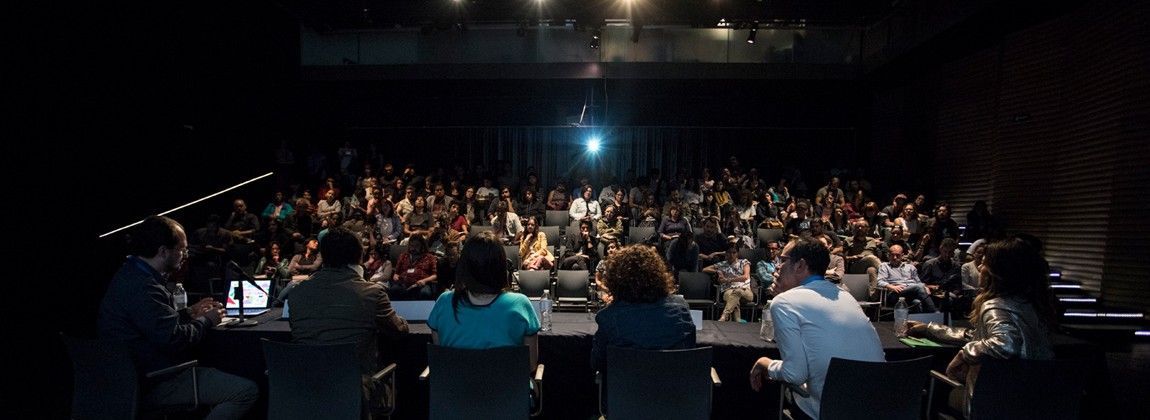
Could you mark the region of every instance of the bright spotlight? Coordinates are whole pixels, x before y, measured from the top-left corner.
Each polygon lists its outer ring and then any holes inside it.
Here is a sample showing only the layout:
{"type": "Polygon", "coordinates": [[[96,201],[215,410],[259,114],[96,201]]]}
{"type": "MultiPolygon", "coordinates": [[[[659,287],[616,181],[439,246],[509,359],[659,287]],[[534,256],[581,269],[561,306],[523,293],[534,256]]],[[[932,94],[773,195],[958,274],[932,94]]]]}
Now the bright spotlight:
{"type": "Polygon", "coordinates": [[[587,144],[587,148],[588,152],[592,153],[596,153],[600,150],[601,142],[599,138],[591,138],[587,144]]]}

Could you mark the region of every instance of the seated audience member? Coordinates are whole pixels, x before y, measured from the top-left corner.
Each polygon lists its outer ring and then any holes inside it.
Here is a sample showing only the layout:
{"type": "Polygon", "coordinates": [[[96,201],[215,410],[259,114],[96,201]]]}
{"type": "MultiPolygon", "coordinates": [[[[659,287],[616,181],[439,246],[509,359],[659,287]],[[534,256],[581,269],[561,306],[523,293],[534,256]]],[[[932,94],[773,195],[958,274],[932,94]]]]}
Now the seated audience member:
{"type": "Polygon", "coordinates": [[[805,201],[800,201],[795,206],[795,215],[787,220],[784,231],[793,238],[794,237],[798,237],[811,228],[811,219],[808,217],[810,212],[810,205],[805,201]]]}
{"type": "Polygon", "coordinates": [[[881,362],[885,360],[882,345],[873,326],[851,295],[823,278],[829,262],[829,253],[824,245],[808,238],[801,238],[788,244],[782,252],[778,278],[774,285],[775,297],[770,308],[781,359],[759,358],[750,371],[750,384],[755,391],[761,390],[764,378],[807,386],[810,397],[795,396],[795,403],[806,416],[817,419],[828,366],[832,357],[863,361],[881,362]]]}
{"type": "Polygon", "coordinates": [[[779,243],[775,241],[771,241],[766,245],[767,255],[761,260],[756,263],[755,270],[755,274],[759,281],[759,287],[769,289],[778,276],[778,268],[781,263],[779,256],[781,249],[779,243]]]}
{"type": "Polygon", "coordinates": [[[510,187],[504,185],[500,190],[499,197],[488,205],[488,214],[494,213],[497,209],[497,207],[500,203],[505,204],[509,212],[518,214],[522,217],[523,215],[516,211],[511,193],[510,187]]]}
{"type": "Polygon", "coordinates": [[[950,216],[950,212],[949,205],[944,202],[938,204],[934,217],[926,228],[926,235],[921,242],[925,242],[925,250],[920,254],[920,259],[924,260],[928,257],[933,257],[938,255],[938,249],[943,239],[948,238],[955,240],[959,239],[959,226],[950,216]]]}
{"type": "Polygon", "coordinates": [[[515,205],[516,214],[521,217],[534,217],[538,220],[545,220],[546,212],[546,205],[537,195],[536,191],[530,188],[523,190],[523,199],[515,205]]]}
{"type": "Polygon", "coordinates": [[[981,290],[974,300],[974,308],[969,314],[970,328],[948,327],[944,325],[912,323],[909,329],[911,335],[930,338],[943,343],[963,345],[947,367],[945,375],[968,386],[956,390],[951,396],[951,405],[968,415],[971,393],[977,380],[979,362],[989,359],[1054,359],[1054,353],[1050,334],[1057,326],[1048,276],[1049,266],[1038,250],[1025,240],[1014,238],[1005,241],[995,242],[986,247],[981,270],[981,290]]]}
{"type": "Polygon", "coordinates": [[[521,345],[527,345],[530,349],[532,373],[535,369],[538,357],[538,334],[540,323],[534,308],[529,299],[524,295],[510,291],[511,284],[508,274],[505,251],[501,243],[490,232],[484,232],[479,235],[468,239],[464,245],[457,264],[453,290],[446,291],[437,299],[427,322],[432,332],[432,342],[438,345],[455,348],[482,349],[521,345]]]}
{"type": "Polygon", "coordinates": [[[337,198],[335,189],[328,189],[324,194],[323,199],[319,201],[317,208],[317,217],[321,219],[327,218],[333,215],[343,213],[343,203],[337,198]]]}
{"type": "Polygon", "coordinates": [[[533,217],[526,220],[524,228],[524,234],[519,245],[519,251],[520,269],[529,270],[550,270],[554,265],[554,257],[547,245],[547,241],[546,234],[538,230],[538,223],[533,217]]]}
{"type": "Polygon", "coordinates": [[[524,233],[524,227],[519,216],[508,210],[504,203],[498,203],[496,212],[491,216],[492,231],[497,239],[505,245],[517,245],[521,243],[524,233]]]}
{"type": "Polygon", "coordinates": [[[604,258],[601,258],[594,267],[594,281],[592,286],[596,291],[597,296],[602,304],[608,304],[611,300],[609,293],[605,283],[605,272],[607,264],[605,264],[606,258],[614,254],[622,246],[616,241],[607,241],[604,245],[604,258]]]}
{"type": "Polygon", "coordinates": [[[262,217],[266,219],[275,219],[282,222],[286,218],[290,216],[295,211],[293,207],[290,203],[285,202],[285,198],[282,191],[276,191],[272,202],[267,205],[262,213],[262,217]]]}
{"type": "Polygon", "coordinates": [[[403,228],[404,233],[407,237],[418,236],[422,236],[426,238],[429,235],[432,224],[432,217],[427,208],[426,199],[422,196],[417,196],[413,202],[413,209],[404,220],[403,228]]]}
{"type": "Polygon", "coordinates": [[[917,270],[914,266],[904,261],[904,249],[898,245],[892,245],[890,251],[890,261],[882,263],[877,273],[877,287],[889,290],[887,306],[893,306],[899,297],[905,297],[908,306],[912,306],[912,312],[917,310],[913,307],[916,303],[921,305],[921,311],[930,312],[936,312],[935,305],[925,284],[920,281],[917,270]]]}
{"type": "Polygon", "coordinates": [[[665,260],[672,272],[686,271],[693,272],[698,271],[699,264],[701,259],[700,248],[694,239],[695,237],[693,231],[687,231],[682,233],[679,237],[670,241],[665,251],[665,260]]]}
{"type": "Polygon", "coordinates": [[[377,203],[377,210],[374,216],[376,218],[375,227],[372,233],[375,235],[375,242],[388,245],[395,243],[401,239],[403,235],[403,225],[401,220],[394,212],[394,206],[389,202],[385,200],[379,200],[377,203]]]}
{"type": "Polygon", "coordinates": [[[427,239],[419,234],[410,238],[408,244],[408,251],[400,256],[387,293],[392,296],[393,300],[430,300],[434,295],[434,287],[437,282],[437,270],[438,264],[437,257],[428,250],[427,239]]]}
{"type": "Polygon", "coordinates": [[[565,270],[585,270],[590,271],[598,262],[597,247],[598,241],[590,231],[590,222],[586,221],[580,222],[579,232],[573,232],[563,236],[562,245],[564,249],[562,259],[559,264],[559,268],[565,270]]]}
{"type": "Polygon", "coordinates": [[[673,297],[674,281],[655,251],[648,246],[636,245],[612,251],[601,265],[605,265],[600,281],[610,292],[612,302],[596,314],[597,330],[594,337],[591,361],[593,368],[602,371],[608,369],[606,358],[607,350],[609,346],[642,349],[682,349],[693,348],[696,343],[696,332],[686,303],[673,297]]]}
{"type": "Polygon", "coordinates": [[[342,228],[333,228],[320,243],[320,250],[326,257],[321,268],[310,280],[297,285],[291,295],[291,310],[290,327],[293,341],[304,344],[356,343],[363,384],[364,412],[361,417],[371,419],[370,402],[383,399],[377,394],[388,390],[375,389],[370,376],[378,371],[378,334],[397,335],[408,331],[408,323],[395,312],[383,287],[377,283],[365,281],[361,264],[362,250],[360,240],[351,232],[342,228]]]}
{"type": "MultiPolygon", "coordinates": [[[[189,351],[219,324],[224,314],[223,305],[210,298],[205,298],[178,311],[173,305],[173,297],[165,286],[169,276],[179,270],[187,258],[188,244],[183,227],[173,219],[161,216],[150,216],[132,230],[128,245],[130,255],[112,279],[100,305],[98,319],[98,330],[100,339],[122,341],[129,347],[138,372],[149,372],[177,365],[192,359],[189,351]]],[[[259,400],[259,389],[252,381],[211,368],[201,366],[172,375],[144,382],[140,391],[140,403],[145,407],[190,406],[197,400],[199,404],[211,407],[208,419],[240,419],[259,400]],[[199,394],[193,399],[193,386],[198,386],[199,394]]]]}
{"type": "Polygon", "coordinates": [[[595,229],[598,239],[603,240],[616,240],[621,237],[624,231],[624,218],[622,214],[617,211],[615,205],[609,205],[605,208],[603,217],[596,222],[595,229]]]}
{"type": "Polygon", "coordinates": [[[255,271],[256,274],[265,276],[269,279],[277,280],[290,279],[290,264],[291,258],[282,253],[280,245],[275,242],[267,243],[265,255],[261,257],[255,271]]]}
{"type": "Polygon", "coordinates": [[[711,265],[722,261],[725,257],[725,252],[728,247],[728,242],[726,238],[719,229],[718,219],[715,217],[709,217],[702,220],[702,224],[703,232],[694,239],[699,245],[699,265],[703,267],[711,265]]]}
{"type": "Polygon", "coordinates": [[[364,275],[370,282],[379,283],[385,283],[391,279],[394,273],[394,266],[388,258],[389,254],[390,245],[382,244],[378,244],[371,247],[368,254],[368,259],[364,264],[364,275]]]}
{"type": "Polygon", "coordinates": [[[954,292],[961,289],[961,266],[955,259],[955,251],[958,246],[955,240],[946,237],[939,246],[939,256],[926,260],[919,268],[920,279],[934,292],[954,292]]]}
{"type": "Polygon", "coordinates": [[[656,230],[656,232],[659,236],[660,240],[659,244],[662,247],[666,242],[676,238],[686,231],[692,231],[692,227],[689,221],[682,217],[681,210],[678,206],[674,206],[670,208],[667,217],[663,219],[656,230]]]}
{"type": "Polygon", "coordinates": [[[547,210],[563,210],[565,211],[569,210],[570,196],[567,192],[565,182],[560,181],[553,190],[548,193],[547,200],[547,210]]]}
{"type": "Polygon", "coordinates": [[[748,260],[739,258],[739,248],[731,245],[725,252],[725,260],[703,268],[703,272],[717,276],[720,289],[720,294],[725,304],[724,309],[719,321],[729,321],[742,322],[740,304],[753,301],[754,297],[750,280],[751,266],[748,260]]]}
{"type": "Polygon", "coordinates": [[[891,228],[889,237],[882,242],[879,246],[879,250],[880,258],[885,261],[890,261],[890,248],[897,244],[905,251],[910,250],[911,246],[906,239],[905,232],[900,226],[895,226],[891,228]]]}
{"type": "Polygon", "coordinates": [[[571,204],[569,210],[570,221],[577,221],[588,220],[593,223],[597,221],[602,217],[602,213],[599,202],[592,197],[592,187],[588,184],[580,188],[581,196],[575,199],[571,204]]]}
{"type": "Polygon", "coordinates": [[[817,237],[817,240],[825,246],[830,254],[829,264],[824,276],[827,280],[837,284],[841,283],[843,275],[845,274],[845,266],[843,257],[835,253],[835,250],[827,237],[825,235],[817,237]]]}
{"type": "Polygon", "coordinates": [[[853,236],[844,241],[844,254],[845,272],[851,274],[867,274],[869,278],[869,285],[868,296],[873,293],[877,283],[877,272],[882,263],[878,256],[880,252],[880,242],[876,239],[868,236],[869,225],[864,219],[859,219],[853,225],[853,236]]]}
{"type": "Polygon", "coordinates": [[[961,269],[962,287],[963,295],[969,295],[973,296],[979,290],[980,280],[980,274],[984,260],[986,242],[982,242],[977,244],[971,245],[970,253],[972,260],[962,265],[961,269]]]}
{"type": "Polygon", "coordinates": [[[319,241],[315,238],[309,238],[306,242],[304,251],[293,256],[289,264],[289,272],[292,276],[301,275],[310,275],[317,271],[322,266],[322,259],[318,245],[319,241]]]}

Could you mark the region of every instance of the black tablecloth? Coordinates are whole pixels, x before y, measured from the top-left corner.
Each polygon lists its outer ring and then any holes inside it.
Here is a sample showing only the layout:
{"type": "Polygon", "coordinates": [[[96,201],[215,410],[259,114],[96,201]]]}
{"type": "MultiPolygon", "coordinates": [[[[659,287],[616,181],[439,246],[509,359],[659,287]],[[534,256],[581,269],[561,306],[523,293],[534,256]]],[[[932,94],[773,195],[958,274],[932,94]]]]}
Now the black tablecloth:
{"type": "MultiPolygon", "coordinates": [[[[587,313],[556,313],[553,317],[553,330],[540,334],[540,362],[545,364],[544,389],[544,419],[585,419],[598,416],[597,389],[590,363],[591,341],[598,326],[587,313]]],[[[758,324],[706,321],[697,335],[698,345],[714,347],[713,365],[723,382],[722,386],[714,389],[712,419],[774,418],[777,406],[777,389],[774,385],[757,394],[749,386],[748,373],[754,361],[763,356],[779,357],[777,345],[758,338],[758,324]]],[[[290,322],[279,319],[282,309],[276,308],[256,318],[258,326],[240,329],[216,329],[207,335],[202,348],[201,363],[256,380],[260,385],[266,401],[266,378],[260,338],[280,341],[290,341],[290,322]]],[[[409,334],[394,338],[380,337],[380,351],[384,362],[397,362],[397,411],[394,419],[422,419],[427,417],[427,385],[416,380],[426,363],[426,346],[430,341],[430,330],[426,324],[412,322],[409,334]]],[[[891,322],[877,322],[875,326],[888,360],[900,360],[933,354],[935,369],[943,370],[956,351],[955,347],[909,347],[896,339],[891,322]]],[[[1100,366],[1102,383],[1092,384],[1093,389],[1106,389],[1104,356],[1100,349],[1084,341],[1065,336],[1055,336],[1055,345],[1060,357],[1066,356],[1087,358],[1100,366]]],[[[250,418],[263,418],[266,405],[260,404],[250,418]]],[[[652,384],[672,390],[675,384],[652,384]]]]}

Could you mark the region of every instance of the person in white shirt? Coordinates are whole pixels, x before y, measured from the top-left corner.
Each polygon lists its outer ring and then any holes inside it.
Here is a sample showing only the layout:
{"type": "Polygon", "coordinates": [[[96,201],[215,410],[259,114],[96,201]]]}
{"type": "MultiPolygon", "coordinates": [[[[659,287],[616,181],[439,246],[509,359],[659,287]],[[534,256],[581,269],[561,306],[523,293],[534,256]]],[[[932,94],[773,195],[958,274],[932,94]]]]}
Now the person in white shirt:
{"type": "Polygon", "coordinates": [[[817,419],[828,366],[832,357],[864,361],[885,362],[882,346],[876,331],[854,298],[822,277],[829,263],[829,252],[819,241],[808,238],[800,238],[788,244],[780,256],[779,275],[772,288],[776,295],[770,308],[781,359],[759,358],[750,371],[750,385],[756,392],[762,388],[764,378],[796,384],[806,384],[810,397],[796,396],[796,404],[805,415],[817,419]]]}
{"type": "Polygon", "coordinates": [[[589,220],[593,223],[597,221],[602,215],[602,213],[599,202],[592,198],[592,186],[586,185],[581,188],[581,197],[574,200],[569,209],[569,215],[573,221],[589,220]]]}

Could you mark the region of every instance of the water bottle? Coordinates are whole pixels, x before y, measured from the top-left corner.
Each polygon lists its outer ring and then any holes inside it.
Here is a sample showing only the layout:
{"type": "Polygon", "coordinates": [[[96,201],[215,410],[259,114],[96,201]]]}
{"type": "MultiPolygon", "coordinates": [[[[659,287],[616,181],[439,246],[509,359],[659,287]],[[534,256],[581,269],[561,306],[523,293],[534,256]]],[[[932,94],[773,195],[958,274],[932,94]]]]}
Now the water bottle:
{"type": "Polygon", "coordinates": [[[895,334],[899,337],[905,337],[907,332],[907,325],[909,310],[904,296],[899,298],[894,310],[895,334]]]}
{"type": "Polygon", "coordinates": [[[552,309],[553,303],[549,294],[549,290],[544,290],[540,303],[541,309],[541,331],[550,331],[552,327],[552,309]]]}
{"type": "Polygon", "coordinates": [[[771,301],[767,300],[762,309],[761,325],[759,335],[760,339],[767,341],[774,341],[774,334],[773,321],[770,310],[771,301]]]}
{"type": "Polygon", "coordinates": [[[176,283],[175,288],[173,294],[175,309],[178,311],[185,309],[187,306],[187,294],[182,284],[183,283],[176,283]]]}

